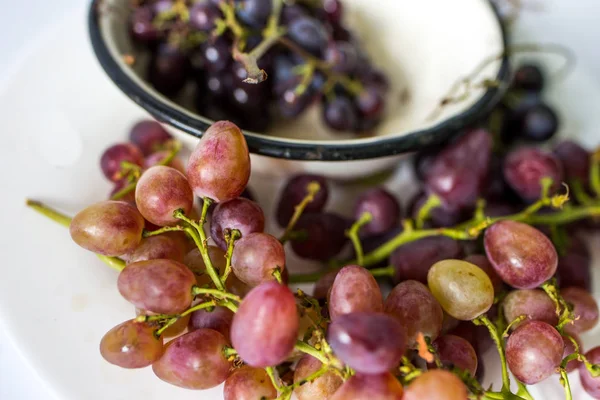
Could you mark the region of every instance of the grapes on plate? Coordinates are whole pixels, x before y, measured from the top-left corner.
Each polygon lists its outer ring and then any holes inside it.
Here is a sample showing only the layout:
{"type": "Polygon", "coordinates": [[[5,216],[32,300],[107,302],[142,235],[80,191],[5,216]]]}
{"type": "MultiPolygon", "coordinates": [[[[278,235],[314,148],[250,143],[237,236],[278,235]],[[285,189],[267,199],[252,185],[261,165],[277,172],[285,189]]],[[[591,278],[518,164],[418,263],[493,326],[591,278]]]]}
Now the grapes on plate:
{"type": "Polygon", "coordinates": [[[154,336],[155,328],[143,322],[138,322],[134,320],[130,320],[118,325],[105,334],[100,343],[100,351],[103,358],[110,363],[127,369],[141,368],[149,366],[159,359],[163,353],[163,340],[154,336]]]}
{"type": "Polygon", "coordinates": [[[379,312],[383,311],[383,304],[382,295],[376,280],[366,269],[356,265],[350,265],[341,269],[337,274],[329,292],[328,299],[328,306],[330,318],[334,320],[338,317],[345,314],[360,312],[379,312]]]}

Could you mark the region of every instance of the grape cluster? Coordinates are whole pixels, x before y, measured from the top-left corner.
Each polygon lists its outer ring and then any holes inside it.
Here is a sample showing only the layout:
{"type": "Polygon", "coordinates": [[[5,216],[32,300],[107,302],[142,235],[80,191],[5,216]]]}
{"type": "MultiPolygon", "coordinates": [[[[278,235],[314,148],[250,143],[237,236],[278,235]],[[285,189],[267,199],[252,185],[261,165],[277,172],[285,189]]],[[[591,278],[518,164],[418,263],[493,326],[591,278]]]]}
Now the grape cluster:
{"type": "Polygon", "coordinates": [[[342,23],[343,8],[339,0],[298,1],[289,4],[278,0],[202,0],[196,1],[144,0],[136,3],[129,19],[129,30],[134,42],[152,53],[146,76],[155,89],[168,96],[177,96],[189,81],[195,85],[195,105],[199,113],[215,120],[229,119],[244,129],[261,132],[267,129],[273,118],[296,118],[313,104],[320,103],[323,122],[334,132],[370,132],[383,117],[388,86],[386,77],[373,66],[358,39],[342,23]]]}

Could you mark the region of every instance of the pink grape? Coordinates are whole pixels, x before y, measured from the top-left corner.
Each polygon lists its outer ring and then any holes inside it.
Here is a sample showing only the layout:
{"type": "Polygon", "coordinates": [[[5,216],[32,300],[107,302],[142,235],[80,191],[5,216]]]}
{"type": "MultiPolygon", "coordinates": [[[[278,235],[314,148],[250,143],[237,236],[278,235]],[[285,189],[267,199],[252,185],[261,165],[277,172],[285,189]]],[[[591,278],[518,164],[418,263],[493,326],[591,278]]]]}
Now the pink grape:
{"type": "Polygon", "coordinates": [[[118,325],[105,334],[100,343],[100,351],[103,358],[110,363],[120,367],[129,369],[146,367],[150,365],[160,358],[163,353],[163,342],[162,338],[157,338],[154,334],[155,328],[146,323],[130,320],[118,325]]]}
{"type": "Polygon", "coordinates": [[[500,277],[508,284],[519,289],[532,289],[539,286],[553,276],[557,269],[558,255],[551,241],[540,231],[524,223],[508,220],[497,222],[487,229],[484,236],[484,244],[488,259],[500,277]]]}
{"type": "MultiPolygon", "coordinates": [[[[316,399],[327,400],[331,398],[339,387],[343,384],[343,379],[332,371],[328,371],[311,382],[307,382],[297,387],[294,392],[299,400],[309,400],[316,399]]],[[[294,383],[297,384],[303,381],[316,372],[322,367],[322,363],[311,355],[305,354],[298,363],[294,372],[294,383]]]]}
{"type": "Polygon", "coordinates": [[[561,362],[564,349],[564,343],[562,337],[554,327],[542,321],[526,321],[515,330],[508,338],[506,346],[506,352],[507,364],[511,372],[522,382],[526,384],[535,384],[547,378],[552,375],[561,362]]]}
{"type": "Polygon", "coordinates": [[[557,279],[561,287],[567,287],[576,286],[591,291],[591,256],[586,243],[579,236],[570,236],[568,245],[564,254],[559,255],[557,271],[557,279]]]}
{"type": "Polygon", "coordinates": [[[166,259],[156,259],[154,260],[142,261],[130,264],[119,274],[117,283],[119,291],[123,297],[137,307],[141,309],[161,314],[177,314],[189,308],[192,301],[192,288],[196,282],[195,276],[185,265],[175,261],[166,259]]]}
{"type": "Polygon", "coordinates": [[[114,182],[118,181],[124,177],[121,173],[123,168],[121,163],[126,162],[142,167],[144,160],[142,152],[138,147],[130,143],[120,143],[112,146],[105,150],[101,157],[100,163],[103,174],[104,173],[105,177],[114,182]]]}
{"type": "Polygon", "coordinates": [[[554,146],[553,151],[554,155],[558,158],[564,167],[565,175],[568,180],[579,180],[581,184],[587,184],[589,178],[590,160],[590,156],[589,152],[576,142],[569,140],[563,140],[554,146]]]}
{"type": "MultiPolygon", "coordinates": [[[[390,373],[388,372],[378,375],[366,375],[358,374],[351,377],[345,382],[339,388],[329,400],[346,400],[350,399],[355,400],[406,400],[403,396],[403,388],[399,381],[390,373]]],[[[465,391],[465,396],[462,400],[467,397],[465,391]]],[[[423,397],[418,400],[423,400],[423,397]]]]}
{"type": "Polygon", "coordinates": [[[557,158],[552,154],[536,148],[520,148],[510,152],[505,159],[503,168],[505,180],[525,201],[534,201],[540,197],[542,189],[541,182],[542,178],[552,178],[552,185],[550,189],[550,194],[556,193],[563,179],[563,175],[562,166],[557,158]]]}
{"type": "Polygon", "coordinates": [[[330,291],[328,305],[330,317],[334,320],[341,315],[357,312],[379,312],[383,311],[383,302],[381,292],[375,278],[370,274],[368,270],[356,265],[350,265],[343,268],[338,272],[330,291]]]}
{"type": "Polygon", "coordinates": [[[417,343],[416,340],[419,332],[433,341],[438,337],[442,328],[443,318],[443,313],[442,308],[426,286],[419,282],[415,281],[406,281],[397,285],[390,293],[386,299],[384,305],[384,309],[386,313],[397,318],[407,331],[407,342],[410,347],[415,347],[417,343]]]}
{"type": "Polygon", "coordinates": [[[211,329],[199,329],[179,337],[168,343],[163,356],[152,366],[154,373],[162,380],[176,386],[188,389],[201,390],[214,387],[224,382],[228,375],[231,365],[222,351],[228,344],[224,336],[220,333],[211,329]]]}
{"type": "Polygon", "coordinates": [[[211,222],[211,237],[220,248],[227,251],[227,244],[224,235],[225,229],[236,229],[240,231],[242,239],[252,233],[263,232],[265,224],[265,218],[262,210],[258,204],[250,200],[243,198],[237,198],[218,204],[213,211],[211,222]]]}
{"type": "Polygon", "coordinates": [[[252,233],[247,236],[243,237],[236,242],[233,253],[232,260],[232,269],[234,274],[243,282],[250,286],[256,286],[263,282],[276,279],[272,274],[278,267],[282,272],[285,267],[285,254],[283,246],[279,240],[271,235],[264,233],[252,233]]]}
{"type": "Polygon", "coordinates": [[[561,289],[560,293],[566,302],[573,306],[572,312],[576,319],[573,323],[565,326],[565,329],[569,332],[578,333],[582,333],[592,329],[597,325],[599,318],[599,310],[597,302],[591,294],[584,289],[576,287],[561,289]]]}
{"type": "MultiPolygon", "coordinates": [[[[591,396],[597,399],[600,399],[600,377],[593,377],[584,364],[579,366],[579,370],[580,380],[586,392],[591,396]]],[[[600,364],[600,346],[599,346],[592,349],[585,353],[587,360],[591,363],[596,364],[600,364]]]]}
{"type": "Polygon", "coordinates": [[[432,344],[436,351],[443,365],[451,367],[455,367],[468,372],[474,377],[478,367],[478,361],[476,352],[473,346],[468,341],[461,337],[448,334],[440,337],[432,344]]]}
{"type": "Polygon", "coordinates": [[[79,212],[72,220],[70,226],[70,234],[73,240],[80,246],[92,252],[108,256],[120,256],[134,250],[140,243],[144,226],[144,219],[137,209],[126,202],[118,201],[104,201],[92,205],[79,212]]]}
{"type": "MultiPolygon", "coordinates": [[[[160,165],[172,152],[167,150],[163,150],[150,154],[144,161],[144,169],[148,169],[154,166],[160,165]]],[[[185,175],[186,171],[183,163],[180,158],[174,157],[166,166],[173,168],[185,175]]]]}
{"type": "Polygon", "coordinates": [[[273,281],[262,284],[251,290],[244,299],[233,319],[231,330],[231,336],[233,347],[237,350],[240,357],[248,364],[255,367],[264,367],[276,365],[285,360],[293,350],[299,329],[299,320],[297,315],[295,298],[289,288],[273,281]]]}
{"type": "Polygon", "coordinates": [[[232,311],[225,307],[218,307],[220,306],[214,308],[214,310],[210,311],[203,309],[192,312],[189,322],[189,331],[205,328],[212,329],[221,333],[226,338],[229,343],[230,339],[230,332],[234,314],[232,311]]]}
{"type": "MultiPolygon", "coordinates": [[[[512,291],[507,295],[502,303],[503,310],[506,321],[510,323],[518,317],[524,315],[531,320],[537,320],[546,322],[551,325],[556,325],[558,322],[558,317],[556,313],[556,307],[554,303],[544,291],[537,289],[532,290],[516,290],[512,291]]],[[[522,323],[512,325],[515,328],[522,323]]]]}
{"type": "Polygon", "coordinates": [[[162,235],[158,235],[143,239],[138,247],[132,252],[123,257],[129,263],[158,259],[168,259],[180,262],[183,262],[185,251],[184,245],[171,236],[162,235]]]}
{"type": "Polygon", "coordinates": [[[191,186],[195,194],[199,197],[207,197],[217,202],[223,202],[240,196],[247,185],[250,174],[250,158],[245,138],[239,128],[234,124],[228,121],[218,121],[205,131],[197,146],[190,157],[187,170],[187,175],[191,186]]]}
{"type": "Polygon", "coordinates": [[[277,397],[277,392],[265,370],[248,366],[243,366],[232,373],[225,382],[223,391],[224,395],[224,400],[246,400],[273,399],[277,397]]]}
{"type": "Polygon", "coordinates": [[[161,145],[162,145],[172,138],[162,125],[156,121],[150,120],[143,120],[135,124],[131,129],[129,136],[129,140],[134,144],[138,146],[145,156],[149,155],[160,150],[161,145]]]}
{"type": "Polygon", "coordinates": [[[401,215],[400,206],[397,199],[393,195],[383,188],[376,188],[363,193],[357,200],[354,211],[354,217],[357,221],[361,217],[363,213],[367,212],[371,214],[371,221],[362,227],[360,231],[361,236],[365,237],[382,234],[392,229],[398,225],[401,215]]]}
{"type": "Polygon", "coordinates": [[[463,400],[468,397],[467,388],[459,377],[448,371],[437,369],[427,371],[418,377],[406,387],[404,396],[401,400],[426,400],[424,399],[463,400]]]}
{"type": "Polygon", "coordinates": [[[355,312],[350,314],[340,315],[332,322],[328,329],[327,338],[330,345],[336,355],[340,360],[359,373],[372,374],[378,374],[383,373],[398,365],[406,349],[406,330],[396,318],[380,313],[355,312]]]}
{"type": "Polygon", "coordinates": [[[156,225],[163,226],[175,225],[181,221],[173,216],[174,211],[181,209],[187,216],[193,208],[193,193],[185,176],[174,168],[163,166],[156,166],[149,169],[143,173],[137,184],[135,196],[138,209],[144,218],[156,225]]]}

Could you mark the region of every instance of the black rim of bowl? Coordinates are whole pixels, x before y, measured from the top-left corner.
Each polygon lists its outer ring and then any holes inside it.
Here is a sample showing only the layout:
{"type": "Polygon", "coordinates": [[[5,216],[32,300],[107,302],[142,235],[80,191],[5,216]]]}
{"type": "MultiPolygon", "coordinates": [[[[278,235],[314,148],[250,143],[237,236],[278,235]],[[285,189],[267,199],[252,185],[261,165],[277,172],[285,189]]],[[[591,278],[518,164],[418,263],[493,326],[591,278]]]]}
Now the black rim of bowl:
{"type": "MultiPolygon", "coordinates": [[[[432,127],[397,137],[386,137],[366,143],[340,141],[340,143],[321,143],[317,141],[312,143],[292,142],[260,134],[245,135],[249,150],[254,153],[266,156],[294,160],[317,161],[342,161],[368,159],[390,156],[413,151],[445,142],[465,127],[477,123],[499,102],[503,91],[496,87],[488,89],[484,95],[467,110],[432,127]]],[[[111,54],[104,40],[100,27],[101,0],[92,0],[88,17],[89,33],[93,49],[102,67],[114,83],[131,99],[158,120],[196,137],[200,137],[210,124],[176,109],[148,92],[136,82],[124,71],[111,54]]],[[[496,79],[504,83],[509,77],[509,61],[507,56],[503,54],[500,68],[496,79]]],[[[507,34],[495,5],[489,2],[500,26],[504,50],[508,47],[507,34]]]]}

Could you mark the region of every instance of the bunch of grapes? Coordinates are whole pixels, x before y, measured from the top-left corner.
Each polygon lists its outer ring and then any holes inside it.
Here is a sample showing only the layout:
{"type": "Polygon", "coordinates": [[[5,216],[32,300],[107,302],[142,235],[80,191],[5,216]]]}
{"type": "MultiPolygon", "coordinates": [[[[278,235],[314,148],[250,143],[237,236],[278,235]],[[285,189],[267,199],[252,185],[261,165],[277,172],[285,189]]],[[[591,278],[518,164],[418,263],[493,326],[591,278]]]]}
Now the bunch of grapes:
{"type": "Polygon", "coordinates": [[[195,83],[197,112],[214,120],[229,119],[244,129],[263,132],[274,118],[295,119],[315,103],[321,103],[323,122],[334,132],[370,132],[383,117],[388,86],[386,77],[373,66],[357,38],[342,25],[342,5],[339,0],[310,0],[285,3],[279,0],[144,0],[135,5],[129,20],[130,32],[134,41],[152,53],[147,72],[147,79],[160,92],[168,96],[176,96],[189,81],[195,83]]]}

